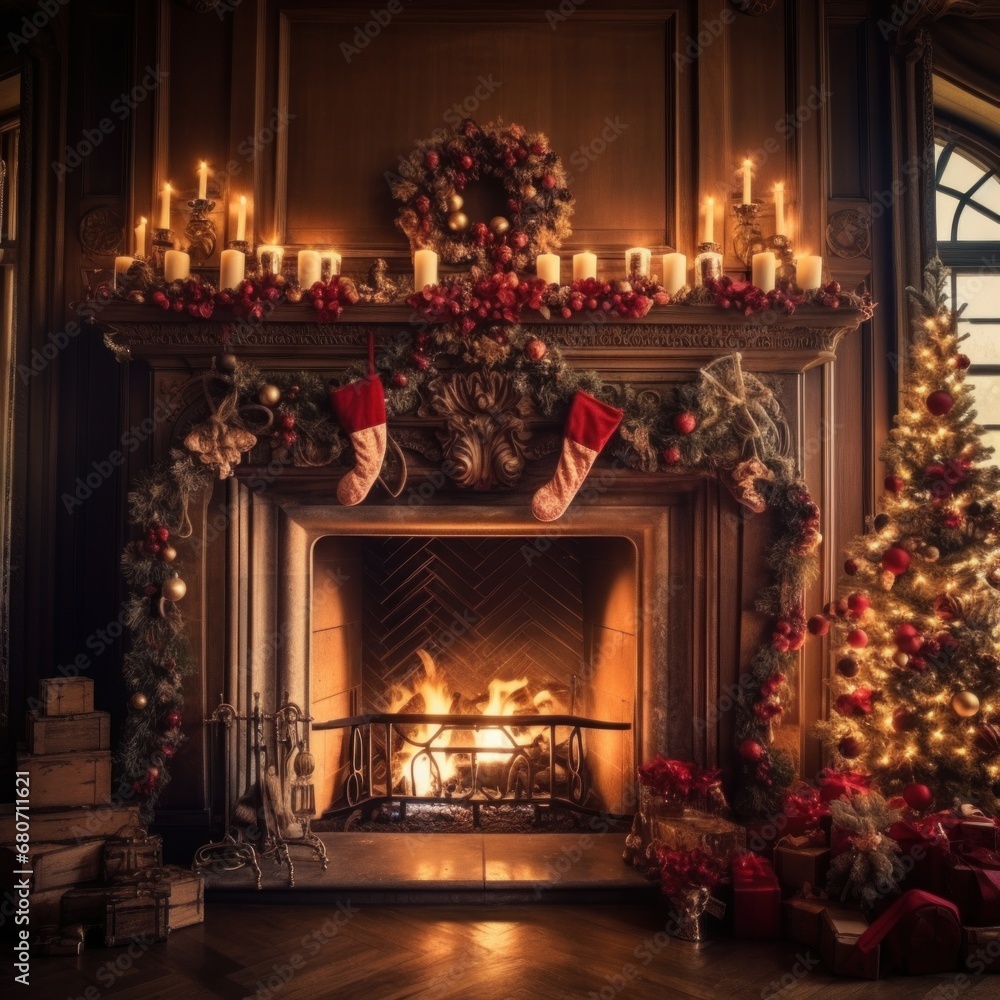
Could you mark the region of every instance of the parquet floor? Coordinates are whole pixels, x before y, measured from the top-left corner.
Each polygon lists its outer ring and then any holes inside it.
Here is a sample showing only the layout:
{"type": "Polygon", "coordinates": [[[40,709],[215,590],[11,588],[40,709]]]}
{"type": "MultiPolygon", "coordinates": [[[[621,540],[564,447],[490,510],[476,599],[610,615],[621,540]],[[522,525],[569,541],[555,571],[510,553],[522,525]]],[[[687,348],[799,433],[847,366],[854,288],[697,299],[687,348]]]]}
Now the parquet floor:
{"type": "Polygon", "coordinates": [[[717,941],[695,946],[659,936],[666,914],[655,906],[548,905],[477,907],[377,907],[208,903],[205,924],[173,932],[167,942],[144,949],[95,949],[77,958],[33,958],[30,988],[12,987],[5,970],[1,995],[56,1000],[203,1000],[315,1000],[332,997],[345,1000],[562,1000],[566,998],[641,1000],[767,998],[825,1000],[917,1000],[993,1000],[1000,995],[1000,976],[960,979],[955,975],[920,978],[894,977],[880,982],[834,979],[823,968],[815,951],[789,944],[717,941]]]}

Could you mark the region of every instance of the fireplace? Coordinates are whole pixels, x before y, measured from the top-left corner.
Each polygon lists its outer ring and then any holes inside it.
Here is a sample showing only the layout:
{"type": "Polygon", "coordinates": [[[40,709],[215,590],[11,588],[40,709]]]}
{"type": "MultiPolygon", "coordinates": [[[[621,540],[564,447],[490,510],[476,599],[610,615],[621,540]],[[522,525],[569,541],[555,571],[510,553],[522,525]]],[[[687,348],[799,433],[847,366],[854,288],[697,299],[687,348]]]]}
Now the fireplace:
{"type": "Polygon", "coordinates": [[[638,656],[636,625],[638,602],[637,551],[631,539],[619,537],[453,535],[420,536],[324,536],[313,549],[310,694],[315,749],[325,763],[320,808],[350,808],[381,800],[408,802],[434,801],[470,805],[477,819],[481,806],[516,802],[571,807],[581,811],[624,814],[632,797],[638,656]]]}

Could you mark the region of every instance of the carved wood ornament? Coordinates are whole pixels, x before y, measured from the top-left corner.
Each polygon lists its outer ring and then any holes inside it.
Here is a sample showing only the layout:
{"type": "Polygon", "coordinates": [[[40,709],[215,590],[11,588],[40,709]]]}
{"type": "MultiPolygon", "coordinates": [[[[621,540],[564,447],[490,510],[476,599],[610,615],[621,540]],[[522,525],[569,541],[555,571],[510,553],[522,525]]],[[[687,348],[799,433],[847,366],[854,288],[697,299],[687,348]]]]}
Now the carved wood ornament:
{"type": "Polygon", "coordinates": [[[446,429],[436,432],[444,453],[443,471],[463,489],[488,490],[498,487],[510,488],[517,484],[525,468],[525,448],[532,434],[525,423],[535,410],[529,398],[521,395],[501,372],[487,369],[472,369],[441,375],[427,383],[428,397],[418,413],[422,416],[438,416],[446,421],[446,429]]]}

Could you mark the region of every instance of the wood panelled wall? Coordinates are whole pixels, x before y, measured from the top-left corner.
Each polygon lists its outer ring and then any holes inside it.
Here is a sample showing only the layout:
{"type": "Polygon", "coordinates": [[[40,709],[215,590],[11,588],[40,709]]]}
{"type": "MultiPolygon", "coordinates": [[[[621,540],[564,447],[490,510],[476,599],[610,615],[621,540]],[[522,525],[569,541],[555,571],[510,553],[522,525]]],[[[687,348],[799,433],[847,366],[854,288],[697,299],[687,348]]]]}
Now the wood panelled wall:
{"type": "MultiPolygon", "coordinates": [[[[904,59],[877,25],[890,5],[841,0],[778,0],[764,16],[745,16],[728,0],[550,0],[539,3],[409,3],[348,61],[344,49],[383,4],[227,0],[205,13],[192,1],[70,0],[29,48],[8,61],[28,67],[27,127],[33,146],[29,211],[38,248],[18,331],[22,357],[72,317],[65,304],[80,295],[81,269],[99,263],[83,253],[80,222],[96,209],[110,213],[128,234],[140,213],[153,220],[156,189],[170,179],[185,200],[193,194],[196,162],[206,157],[216,169],[221,227],[231,224],[225,196],[249,195],[255,236],[297,243],[329,241],[360,263],[379,252],[403,262],[408,256],[382,175],[415,141],[448,121],[456,101],[483,122],[502,116],[548,132],[572,175],[577,204],[574,235],[564,254],[586,247],[600,252],[606,273],[617,273],[626,246],[676,247],[694,256],[701,198],[712,193],[720,205],[716,231],[731,248],[732,211],[741,189],[736,168],[747,154],[755,159],[755,193],[765,200],[764,229],[774,220],[768,192],[783,179],[799,248],[825,254],[829,273],[850,288],[865,280],[880,305],[876,318],[841,347],[837,365],[809,372],[792,407],[803,434],[800,462],[815,495],[824,496],[824,572],[808,597],[815,608],[834,585],[842,542],[862,528],[881,478],[876,456],[893,411],[900,284],[917,280],[910,258],[900,274],[893,266],[899,224],[893,209],[893,163],[900,141],[887,126],[892,113],[906,113],[893,71],[904,59]],[[145,91],[82,167],[57,180],[51,162],[107,117],[114,99],[136,87],[145,91]]],[[[141,375],[127,376],[95,338],[81,336],[21,392],[21,526],[30,536],[12,586],[22,594],[12,624],[14,703],[58,666],[79,661],[97,681],[100,707],[124,710],[120,670],[124,640],[115,633],[124,595],[118,572],[127,484],[150,460],[149,435],[81,506],[63,500],[147,413],[141,375]]],[[[787,717],[809,775],[822,765],[819,749],[797,725],[823,712],[826,654],[818,643],[807,647],[800,676],[800,709],[787,717]]],[[[176,784],[169,789],[178,808],[199,809],[176,784]]],[[[729,249],[726,263],[734,274],[739,264],[729,249]]]]}

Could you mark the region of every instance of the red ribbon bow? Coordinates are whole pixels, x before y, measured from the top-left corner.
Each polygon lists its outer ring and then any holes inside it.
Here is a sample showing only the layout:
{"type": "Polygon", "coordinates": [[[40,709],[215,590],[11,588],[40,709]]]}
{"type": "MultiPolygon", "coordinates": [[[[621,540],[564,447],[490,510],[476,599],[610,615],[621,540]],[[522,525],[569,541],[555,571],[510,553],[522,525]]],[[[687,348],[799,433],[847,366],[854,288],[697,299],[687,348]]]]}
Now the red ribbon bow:
{"type": "Polygon", "coordinates": [[[744,852],[739,854],[735,854],[732,859],[732,869],[733,875],[745,880],[768,876],[772,874],[772,867],[765,858],[751,852],[744,852]]]}
{"type": "Polygon", "coordinates": [[[828,769],[824,769],[817,778],[821,797],[824,802],[829,802],[842,797],[850,798],[853,793],[867,794],[870,787],[871,777],[858,772],[845,771],[839,772],[828,769]]]}

